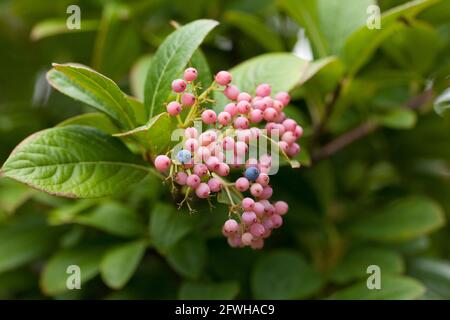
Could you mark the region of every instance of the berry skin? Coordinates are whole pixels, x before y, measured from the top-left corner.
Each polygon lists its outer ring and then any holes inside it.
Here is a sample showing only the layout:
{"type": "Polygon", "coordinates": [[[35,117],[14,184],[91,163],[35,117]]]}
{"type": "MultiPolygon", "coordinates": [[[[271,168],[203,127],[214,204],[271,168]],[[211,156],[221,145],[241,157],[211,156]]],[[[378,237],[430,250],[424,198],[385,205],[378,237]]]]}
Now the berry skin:
{"type": "Polygon", "coordinates": [[[297,143],[293,143],[289,148],[288,152],[287,150],[287,154],[289,157],[293,157],[295,156],[299,153],[301,148],[300,147],[297,143]]]}
{"type": "Polygon", "coordinates": [[[175,177],[175,182],[180,185],[182,185],[180,186],[186,185],[187,175],[185,172],[178,172],[175,177]]]}
{"type": "Polygon", "coordinates": [[[206,165],[201,163],[199,164],[195,164],[193,169],[194,173],[200,177],[202,177],[208,174],[208,169],[206,165]]]}
{"type": "Polygon", "coordinates": [[[189,128],[186,128],[184,133],[185,137],[189,139],[190,138],[197,138],[198,136],[198,132],[196,128],[192,127],[187,127],[189,128]]]}
{"type": "Polygon", "coordinates": [[[255,180],[259,177],[260,173],[259,169],[255,167],[250,167],[246,169],[244,175],[248,180],[253,181],[257,181],[255,180]]]}
{"type": "Polygon", "coordinates": [[[250,183],[247,178],[242,177],[238,179],[237,179],[235,183],[236,188],[240,191],[243,192],[247,191],[250,185],[250,183]]]}
{"type": "Polygon", "coordinates": [[[289,146],[290,145],[296,141],[296,138],[293,132],[289,131],[286,131],[282,136],[282,140],[286,142],[289,146]]]}
{"type": "Polygon", "coordinates": [[[177,155],[177,158],[182,164],[187,163],[191,160],[192,156],[191,152],[187,150],[180,150],[177,155]]]}
{"type": "Polygon", "coordinates": [[[235,152],[238,157],[244,157],[248,150],[248,147],[246,143],[242,141],[237,141],[235,144],[235,152]]]}
{"type": "Polygon", "coordinates": [[[251,225],[250,229],[250,233],[255,237],[259,238],[263,236],[265,232],[265,229],[263,225],[259,223],[255,223],[251,225]]]}
{"type": "Polygon", "coordinates": [[[186,82],[184,80],[180,79],[177,79],[172,82],[172,90],[176,93],[181,93],[185,91],[186,87],[186,82]]]}
{"type": "Polygon", "coordinates": [[[225,71],[219,71],[215,76],[215,81],[220,85],[225,86],[229,84],[232,80],[232,76],[229,72],[225,71]]]}
{"type": "Polygon", "coordinates": [[[284,141],[280,141],[279,143],[278,141],[278,145],[281,150],[285,153],[287,154],[287,153],[289,149],[289,145],[288,143],[284,141]]]}
{"type": "Polygon", "coordinates": [[[184,93],[181,98],[181,101],[183,105],[188,107],[194,105],[196,99],[194,95],[190,93],[184,93]]]}
{"type": "Polygon", "coordinates": [[[236,86],[232,85],[228,85],[224,90],[223,92],[226,97],[231,100],[236,100],[240,92],[238,88],[236,86]]]}
{"type": "Polygon", "coordinates": [[[238,232],[239,228],[239,224],[233,219],[228,219],[224,224],[224,228],[223,226],[224,231],[228,234],[233,234],[237,232],[238,232]]]}
{"type": "Polygon", "coordinates": [[[194,152],[198,149],[199,145],[198,139],[190,138],[186,140],[184,144],[185,149],[189,150],[190,152],[194,152]]]}
{"type": "Polygon", "coordinates": [[[199,186],[201,181],[199,176],[192,174],[187,177],[186,183],[190,188],[195,189],[199,186]]]}
{"type": "Polygon", "coordinates": [[[204,110],[201,116],[202,120],[205,124],[214,124],[216,121],[216,113],[212,110],[204,110]]]}
{"type": "Polygon", "coordinates": [[[236,129],[248,129],[249,125],[249,123],[248,119],[242,116],[240,116],[235,119],[233,124],[236,129]]]}
{"type": "Polygon", "coordinates": [[[236,104],[234,103],[230,103],[225,106],[224,111],[229,113],[232,117],[238,114],[238,110],[236,104]]]}
{"type": "Polygon", "coordinates": [[[286,214],[287,213],[289,208],[287,203],[283,201],[277,201],[274,205],[276,213],[281,216],[286,214]]]}
{"type": "Polygon", "coordinates": [[[267,186],[270,180],[269,176],[265,173],[260,173],[260,174],[256,180],[256,182],[263,186],[263,187],[267,186]]]}
{"type": "Polygon", "coordinates": [[[285,119],[282,124],[288,132],[289,131],[295,131],[297,124],[295,120],[291,119],[285,119]]]}
{"type": "Polygon", "coordinates": [[[250,112],[250,117],[249,117],[251,122],[254,123],[258,123],[262,121],[263,119],[263,111],[258,109],[255,109],[250,112]]]}
{"type": "Polygon", "coordinates": [[[244,210],[249,211],[253,210],[255,205],[255,201],[252,199],[247,197],[242,200],[242,203],[241,203],[244,210]]]}
{"type": "Polygon", "coordinates": [[[265,211],[264,205],[259,202],[255,202],[253,210],[258,217],[260,218],[264,215],[265,211]]]}
{"type": "Polygon", "coordinates": [[[166,109],[170,116],[175,116],[179,114],[180,114],[181,110],[181,106],[178,102],[174,101],[172,101],[167,105],[166,109]]]}
{"type": "Polygon", "coordinates": [[[217,157],[213,156],[211,156],[206,160],[206,164],[209,170],[213,171],[217,169],[219,165],[220,161],[217,157]]]}
{"type": "Polygon", "coordinates": [[[206,161],[211,155],[211,151],[206,147],[199,147],[196,154],[199,160],[204,161],[206,161]]]}
{"type": "Polygon", "coordinates": [[[231,114],[225,111],[220,113],[219,113],[218,117],[218,121],[221,125],[226,126],[230,123],[232,118],[231,114]]]}
{"type": "Polygon", "coordinates": [[[219,192],[222,188],[222,182],[217,178],[212,178],[208,181],[208,185],[211,191],[214,192],[219,192]]]}
{"type": "Polygon", "coordinates": [[[237,100],[238,102],[242,101],[246,101],[251,102],[252,98],[251,95],[245,92],[242,92],[238,95],[237,100]]]}
{"type": "Polygon", "coordinates": [[[228,176],[229,172],[230,172],[230,168],[228,164],[222,162],[220,163],[219,163],[218,167],[215,171],[218,175],[223,176],[228,176]]]}
{"type": "Polygon", "coordinates": [[[242,218],[242,222],[247,225],[252,225],[252,224],[257,222],[257,217],[255,213],[251,211],[244,211],[241,217],[242,218]]]}
{"type": "Polygon", "coordinates": [[[282,106],[287,106],[289,104],[290,100],[290,95],[288,93],[284,92],[280,92],[276,94],[275,99],[279,101],[284,105],[282,106]]]}
{"type": "Polygon", "coordinates": [[[258,183],[254,183],[250,188],[250,191],[252,195],[256,197],[260,197],[263,191],[263,187],[259,184],[258,183]]]}
{"type": "Polygon", "coordinates": [[[251,108],[251,106],[249,102],[244,100],[245,101],[242,101],[238,102],[237,107],[239,113],[242,114],[248,114],[250,112],[251,108]]]}
{"type": "Polygon", "coordinates": [[[242,246],[241,236],[237,235],[235,236],[229,237],[228,240],[229,245],[234,248],[237,248],[242,246]]]}
{"type": "Polygon", "coordinates": [[[187,68],[184,72],[184,79],[189,82],[193,81],[197,79],[198,73],[196,69],[191,67],[189,68],[187,68]]]}
{"type": "Polygon", "coordinates": [[[276,100],[274,100],[272,105],[272,109],[273,108],[280,114],[282,111],[284,107],[284,106],[280,101],[276,100]]]}
{"type": "Polygon", "coordinates": [[[298,138],[302,137],[303,133],[303,129],[302,127],[297,125],[294,131],[295,136],[298,138]]]}
{"type": "Polygon", "coordinates": [[[259,250],[263,248],[264,246],[264,240],[262,239],[257,239],[253,241],[252,241],[251,245],[250,245],[252,249],[257,250],[259,250]]]}
{"type": "Polygon", "coordinates": [[[263,115],[265,120],[268,121],[274,121],[278,115],[277,111],[273,108],[267,108],[266,110],[265,108],[263,115]]]}
{"type": "Polygon", "coordinates": [[[252,244],[253,236],[251,233],[247,232],[245,233],[241,236],[242,245],[243,244],[247,246],[250,246],[252,244]]]}
{"type": "Polygon", "coordinates": [[[196,189],[196,194],[198,197],[203,199],[208,197],[209,196],[211,191],[207,183],[200,183],[198,187],[196,189]]]}
{"type": "Polygon", "coordinates": [[[276,214],[275,214],[271,216],[271,220],[273,225],[273,228],[277,228],[281,227],[283,223],[283,219],[280,215],[276,214]]]}
{"type": "Polygon", "coordinates": [[[268,186],[264,187],[263,186],[263,191],[260,197],[262,199],[267,199],[271,198],[273,194],[273,190],[272,187],[268,186]]]}
{"type": "Polygon", "coordinates": [[[222,147],[223,149],[228,151],[229,150],[233,150],[235,145],[235,142],[233,138],[229,137],[224,137],[222,141],[222,147]]]}
{"type": "Polygon", "coordinates": [[[256,95],[261,97],[265,97],[270,96],[271,92],[271,88],[270,85],[266,84],[260,84],[256,89],[256,95]]]}
{"type": "Polygon", "coordinates": [[[171,163],[171,162],[170,158],[164,155],[161,155],[157,156],[154,162],[155,167],[158,171],[163,172],[164,172],[170,167],[171,163]]]}

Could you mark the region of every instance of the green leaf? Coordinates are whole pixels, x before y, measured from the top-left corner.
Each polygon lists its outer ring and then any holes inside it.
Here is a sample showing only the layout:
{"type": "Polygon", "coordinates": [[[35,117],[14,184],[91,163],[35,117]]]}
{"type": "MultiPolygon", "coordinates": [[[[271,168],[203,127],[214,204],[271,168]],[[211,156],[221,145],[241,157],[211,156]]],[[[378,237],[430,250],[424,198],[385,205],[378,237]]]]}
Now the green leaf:
{"type": "Polygon", "coordinates": [[[419,282],[410,278],[402,276],[385,276],[382,272],[381,279],[381,289],[368,289],[366,281],[354,285],[336,292],[330,297],[331,299],[346,300],[410,300],[419,298],[424,292],[424,286],[419,282]]]}
{"type": "Polygon", "coordinates": [[[197,20],[181,27],[167,37],[163,44],[160,46],[155,54],[149,69],[145,86],[145,98],[144,100],[147,113],[149,118],[164,111],[164,103],[171,92],[171,82],[179,76],[205,37],[219,23],[213,20],[207,20],[197,20]]]}
{"type": "Polygon", "coordinates": [[[194,225],[194,218],[184,211],[178,211],[171,205],[161,203],[157,203],[152,211],[150,219],[149,232],[152,243],[156,248],[156,249],[162,253],[167,253],[176,243],[193,229],[194,225]]]}
{"type": "Polygon", "coordinates": [[[407,109],[394,109],[378,117],[378,122],[380,122],[383,126],[394,129],[412,129],[415,125],[417,121],[417,116],[415,112],[411,110],[407,109]]]}
{"type": "Polygon", "coordinates": [[[206,263],[207,248],[204,240],[198,237],[189,236],[182,239],[167,253],[166,259],[170,266],[182,276],[191,279],[196,279],[200,277],[206,263]]]}
{"type": "Polygon", "coordinates": [[[450,299],[450,265],[449,261],[429,258],[412,258],[408,263],[408,273],[422,282],[427,287],[427,294],[431,293],[436,295],[443,299],[450,299]]]}
{"type": "Polygon", "coordinates": [[[146,123],[147,121],[145,113],[145,108],[143,103],[135,98],[130,96],[127,96],[127,100],[133,110],[134,114],[136,118],[136,122],[138,125],[142,125],[146,123]]]}
{"type": "Polygon", "coordinates": [[[0,209],[5,210],[7,214],[12,214],[34,194],[34,191],[24,185],[12,180],[8,179],[0,179],[0,209]]]}
{"type": "Polygon", "coordinates": [[[206,283],[185,282],[181,287],[179,293],[179,299],[184,300],[230,300],[236,297],[239,292],[239,282],[206,283]]]}
{"type": "Polygon", "coordinates": [[[317,292],[321,287],[323,282],[319,274],[306,262],[302,256],[295,252],[286,250],[284,251],[277,251],[266,254],[257,261],[251,277],[251,286],[254,298],[259,299],[298,299],[308,297],[317,292]]]}
{"type": "Polygon", "coordinates": [[[107,196],[124,190],[128,186],[141,180],[151,171],[143,163],[126,149],[121,142],[93,128],[85,126],[68,126],[66,127],[48,129],[36,133],[24,140],[12,153],[3,166],[2,173],[6,176],[27,184],[35,188],[54,195],[77,198],[90,198],[107,196]]]}
{"type": "Polygon", "coordinates": [[[145,252],[146,246],[146,240],[140,240],[120,245],[108,250],[103,257],[100,266],[100,270],[103,281],[110,287],[114,289],[120,289],[128,282],[136,270],[145,252]]]}
{"type": "Polygon", "coordinates": [[[246,34],[257,42],[264,48],[269,51],[284,51],[284,46],[279,36],[268,27],[259,17],[239,11],[227,11],[224,15],[225,21],[241,30],[246,34]]]}
{"type": "Polygon", "coordinates": [[[127,100],[126,96],[112,80],[91,69],[84,66],[72,64],[53,64],[53,68],[47,73],[47,79],[52,86],[59,91],[75,99],[85,103],[103,112],[109,116],[123,129],[133,129],[136,125],[136,120],[132,109],[127,100]]]}
{"type": "Polygon", "coordinates": [[[86,32],[93,31],[97,29],[99,25],[99,21],[91,19],[81,19],[80,24],[80,28],[72,29],[67,28],[67,19],[48,19],[40,22],[33,26],[30,36],[33,41],[37,41],[47,37],[62,34],[73,33],[86,32]]]}
{"type": "Polygon", "coordinates": [[[145,81],[149,67],[150,67],[153,56],[152,54],[147,54],[140,57],[133,66],[130,73],[130,88],[132,93],[135,97],[141,101],[143,101],[144,97],[144,91],[145,81]]]}
{"type": "Polygon", "coordinates": [[[51,296],[63,293],[67,293],[71,290],[67,289],[66,283],[70,274],[67,273],[67,268],[72,265],[79,266],[81,275],[80,279],[82,284],[87,282],[96,276],[99,272],[99,267],[101,259],[105,249],[100,247],[84,247],[64,250],[60,251],[50,258],[42,271],[40,279],[40,285],[44,293],[51,296]]]}
{"type": "Polygon", "coordinates": [[[95,112],[93,113],[88,113],[72,117],[61,122],[56,127],[62,127],[74,125],[79,125],[88,126],[92,127],[109,134],[114,134],[119,132],[119,128],[113,123],[109,117],[102,113],[95,112]]]}
{"type": "Polygon", "coordinates": [[[393,274],[402,273],[404,270],[404,263],[401,256],[394,251],[386,249],[373,247],[361,247],[351,251],[345,256],[340,264],[332,270],[331,278],[335,283],[342,284],[347,283],[354,280],[368,278],[367,267],[371,265],[378,265],[382,271],[383,275],[388,274],[393,274]]]}
{"type": "Polygon", "coordinates": [[[212,76],[210,68],[207,60],[201,49],[197,49],[192,56],[191,61],[192,66],[196,68],[198,72],[198,76],[197,81],[201,83],[201,87],[206,90],[212,83],[212,76]]]}
{"type": "Polygon", "coordinates": [[[440,206],[430,199],[425,197],[413,197],[399,200],[392,203],[378,212],[361,219],[350,226],[349,232],[355,236],[361,238],[378,241],[397,241],[411,239],[419,237],[428,234],[444,225],[445,221],[444,214],[440,206]]]}

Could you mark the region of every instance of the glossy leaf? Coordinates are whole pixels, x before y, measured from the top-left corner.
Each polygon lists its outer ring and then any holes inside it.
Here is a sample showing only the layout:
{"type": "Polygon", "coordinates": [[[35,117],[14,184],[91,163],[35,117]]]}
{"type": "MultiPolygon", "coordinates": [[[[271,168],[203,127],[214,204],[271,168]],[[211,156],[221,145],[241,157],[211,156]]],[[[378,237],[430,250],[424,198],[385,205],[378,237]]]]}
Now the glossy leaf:
{"type": "Polygon", "coordinates": [[[205,266],[206,262],[207,248],[204,240],[197,237],[189,236],[188,237],[181,239],[168,253],[166,257],[170,266],[182,276],[191,279],[195,279],[199,278],[205,266]]]}
{"type": "Polygon", "coordinates": [[[112,134],[118,133],[119,129],[111,120],[108,116],[102,113],[95,112],[93,113],[88,113],[72,117],[63,121],[56,126],[59,127],[63,127],[73,125],[78,125],[89,126],[97,129],[105,133],[112,134]]]}
{"type": "Polygon", "coordinates": [[[447,260],[430,258],[422,258],[415,258],[408,261],[408,274],[418,279],[426,286],[428,295],[430,294],[437,295],[437,297],[444,299],[450,299],[450,264],[447,260]]]}

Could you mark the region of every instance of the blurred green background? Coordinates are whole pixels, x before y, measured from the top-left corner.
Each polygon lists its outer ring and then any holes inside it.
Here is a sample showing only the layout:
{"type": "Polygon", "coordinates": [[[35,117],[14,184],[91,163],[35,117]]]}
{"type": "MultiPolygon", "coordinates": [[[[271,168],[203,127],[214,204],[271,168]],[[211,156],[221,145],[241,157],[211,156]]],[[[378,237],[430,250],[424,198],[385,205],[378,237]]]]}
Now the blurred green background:
{"type": "Polygon", "coordinates": [[[450,98],[444,92],[450,85],[450,1],[338,0],[153,0],[118,1],[96,0],[0,0],[0,163],[4,162],[15,146],[30,134],[92,109],[51,89],[44,77],[52,62],[78,62],[89,66],[111,78],[127,93],[142,98],[143,79],[152,55],[173,28],[171,20],[183,24],[202,17],[218,20],[220,25],[201,46],[212,72],[230,68],[253,57],[270,52],[294,52],[304,58],[313,57],[302,81],[292,92],[294,98],[287,112],[302,124],[306,133],[302,143],[302,169],[296,170],[285,167],[272,179],[276,199],[287,200],[291,206],[283,227],[275,232],[262,251],[229,248],[220,231],[227,209],[219,204],[213,212],[197,203],[199,214],[189,217],[173,209],[171,195],[157,178],[151,177],[117,197],[97,200],[70,200],[49,196],[7,179],[0,179],[0,297],[6,299],[114,299],[237,298],[300,299],[304,298],[385,299],[450,299],[450,230],[447,223],[450,211],[450,98]],[[81,7],[81,30],[69,32],[65,27],[66,9],[71,3],[81,7]],[[82,290],[66,290],[67,265],[81,266],[82,290]],[[379,31],[365,28],[369,14],[365,9],[376,2],[384,13],[379,31]],[[382,290],[367,290],[367,266],[380,265],[382,276],[382,290]]]}

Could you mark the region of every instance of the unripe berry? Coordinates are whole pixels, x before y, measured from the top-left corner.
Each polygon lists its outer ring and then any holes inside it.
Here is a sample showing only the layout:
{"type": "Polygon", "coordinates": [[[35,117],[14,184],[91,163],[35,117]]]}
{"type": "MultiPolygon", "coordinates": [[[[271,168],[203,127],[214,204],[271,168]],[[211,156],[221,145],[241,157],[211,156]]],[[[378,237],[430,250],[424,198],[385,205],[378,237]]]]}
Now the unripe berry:
{"type": "Polygon", "coordinates": [[[242,203],[241,203],[244,210],[249,211],[253,210],[255,205],[255,201],[251,198],[247,197],[242,200],[242,203]]]}
{"type": "Polygon", "coordinates": [[[202,116],[201,114],[202,121],[206,124],[212,124],[216,122],[216,113],[212,110],[208,110],[210,109],[203,111],[202,116]]]}
{"type": "Polygon", "coordinates": [[[161,155],[157,156],[154,162],[155,167],[158,171],[163,172],[164,172],[170,167],[171,163],[171,162],[170,158],[164,155],[161,155]]]}
{"type": "Polygon", "coordinates": [[[187,177],[186,183],[190,188],[195,189],[199,186],[201,181],[200,177],[194,174],[192,174],[187,177]]]}
{"type": "Polygon", "coordinates": [[[232,219],[228,219],[224,224],[224,228],[223,226],[224,231],[228,234],[233,234],[239,231],[239,225],[236,220],[232,219]]]}
{"type": "Polygon", "coordinates": [[[181,101],[184,106],[189,106],[187,107],[194,105],[196,99],[194,95],[190,93],[184,93],[181,98],[181,101]]]}
{"type": "Polygon", "coordinates": [[[285,106],[287,106],[289,104],[290,100],[290,95],[288,93],[284,92],[280,92],[276,94],[275,99],[279,101],[285,106]]]}
{"type": "Polygon", "coordinates": [[[265,120],[268,121],[274,121],[278,115],[277,111],[275,109],[271,108],[267,108],[266,110],[265,108],[263,115],[265,120]]]}
{"type": "Polygon", "coordinates": [[[250,167],[246,169],[244,175],[247,179],[251,181],[255,181],[259,176],[260,172],[258,168],[254,167],[250,167]]]}
{"type": "Polygon", "coordinates": [[[255,183],[251,185],[250,190],[251,194],[256,197],[260,197],[263,191],[263,187],[259,184],[257,183],[255,183]]]}
{"type": "Polygon", "coordinates": [[[239,94],[240,93],[238,88],[236,86],[232,85],[228,85],[224,90],[223,92],[226,97],[231,100],[236,100],[239,94]]]}
{"type": "Polygon", "coordinates": [[[250,112],[250,116],[249,117],[251,122],[254,123],[258,123],[262,121],[263,119],[263,111],[258,109],[255,109],[250,112]]]}
{"type": "Polygon", "coordinates": [[[251,106],[249,102],[244,100],[245,101],[241,101],[237,103],[238,112],[241,114],[248,114],[250,112],[251,108],[251,106]]]}
{"type": "Polygon", "coordinates": [[[251,245],[253,239],[253,235],[250,233],[247,232],[242,235],[241,240],[244,245],[249,246],[251,245]]]}
{"type": "Polygon", "coordinates": [[[287,155],[290,157],[295,157],[300,151],[301,150],[300,145],[296,144],[298,143],[293,143],[289,148],[288,152],[287,150],[287,155]]]}
{"type": "Polygon", "coordinates": [[[182,164],[187,163],[191,160],[192,156],[191,152],[187,150],[180,150],[177,155],[177,158],[182,164]]]}
{"type": "Polygon", "coordinates": [[[232,119],[232,118],[231,114],[225,111],[220,113],[219,113],[218,117],[218,121],[221,125],[225,126],[229,125],[232,119]]]}
{"type": "Polygon", "coordinates": [[[230,171],[230,168],[228,164],[221,162],[218,166],[215,171],[218,175],[223,176],[228,176],[230,171]]]}
{"type": "Polygon", "coordinates": [[[241,92],[238,96],[237,100],[238,102],[242,101],[246,101],[251,102],[252,98],[251,95],[245,92],[241,92]]]}
{"type": "Polygon", "coordinates": [[[271,92],[271,88],[269,84],[261,84],[257,86],[256,91],[256,95],[262,97],[270,96],[271,92]]]}
{"type": "Polygon", "coordinates": [[[208,197],[209,196],[211,191],[207,183],[200,183],[198,187],[196,189],[196,194],[198,197],[203,199],[208,197]]]}
{"type": "Polygon", "coordinates": [[[190,138],[197,138],[198,136],[198,132],[196,128],[194,127],[189,127],[185,129],[184,133],[185,137],[189,139],[190,138]]]}
{"type": "Polygon", "coordinates": [[[167,112],[172,116],[176,116],[176,115],[180,114],[181,110],[181,106],[178,102],[174,101],[171,101],[166,107],[167,112]]]}
{"type": "Polygon", "coordinates": [[[229,113],[232,117],[238,114],[238,110],[236,104],[234,103],[230,103],[225,106],[224,111],[229,113]]]}
{"type": "Polygon", "coordinates": [[[188,175],[184,172],[178,172],[175,177],[175,182],[178,184],[182,186],[186,184],[187,176],[188,175]]]}
{"type": "Polygon", "coordinates": [[[287,203],[283,201],[277,201],[274,205],[276,213],[279,215],[285,215],[287,212],[289,208],[287,203]]]}
{"type": "Polygon", "coordinates": [[[278,228],[282,226],[283,222],[283,218],[279,215],[277,214],[275,214],[271,216],[271,220],[273,224],[273,226],[274,228],[278,228]]]}
{"type": "Polygon", "coordinates": [[[257,222],[257,217],[255,213],[251,211],[244,211],[241,217],[243,223],[247,225],[250,225],[257,222]]]}
{"type": "Polygon", "coordinates": [[[263,225],[259,223],[253,223],[250,228],[250,232],[253,236],[258,238],[262,237],[265,232],[265,229],[263,225]]]}
{"type": "Polygon", "coordinates": [[[235,183],[236,188],[240,191],[243,192],[247,191],[250,185],[250,183],[247,178],[242,177],[238,179],[237,179],[235,183]]]}
{"type": "Polygon", "coordinates": [[[190,151],[190,152],[194,152],[198,149],[199,145],[198,140],[197,140],[193,138],[190,138],[186,140],[184,144],[185,148],[186,149],[190,151]]]}
{"type": "Polygon", "coordinates": [[[264,187],[268,185],[270,180],[269,176],[265,173],[260,173],[260,174],[256,180],[256,182],[263,186],[264,187]]]}
{"type": "Polygon", "coordinates": [[[222,186],[222,182],[217,178],[212,178],[208,181],[208,185],[211,191],[214,192],[219,192],[221,190],[222,186]]]}
{"type": "Polygon", "coordinates": [[[200,177],[202,177],[208,174],[208,169],[206,165],[201,163],[199,164],[195,164],[193,169],[194,173],[200,177]]]}
{"type": "Polygon", "coordinates": [[[177,79],[172,82],[172,90],[176,93],[180,93],[185,91],[186,87],[186,82],[183,80],[181,79],[177,79]]]}
{"type": "Polygon", "coordinates": [[[191,67],[189,68],[187,68],[184,72],[184,79],[189,82],[196,80],[198,73],[196,69],[191,67]]]}
{"type": "Polygon", "coordinates": [[[242,116],[240,116],[235,119],[233,124],[236,129],[248,129],[249,125],[249,123],[248,119],[242,116]]]}
{"type": "Polygon", "coordinates": [[[215,81],[220,85],[225,86],[229,84],[232,80],[232,76],[229,72],[225,71],[219,71],[215,76],[215,81]]]}

